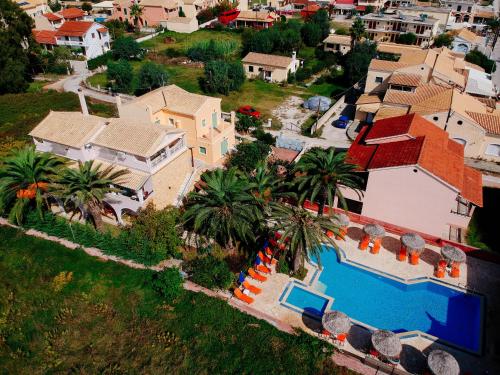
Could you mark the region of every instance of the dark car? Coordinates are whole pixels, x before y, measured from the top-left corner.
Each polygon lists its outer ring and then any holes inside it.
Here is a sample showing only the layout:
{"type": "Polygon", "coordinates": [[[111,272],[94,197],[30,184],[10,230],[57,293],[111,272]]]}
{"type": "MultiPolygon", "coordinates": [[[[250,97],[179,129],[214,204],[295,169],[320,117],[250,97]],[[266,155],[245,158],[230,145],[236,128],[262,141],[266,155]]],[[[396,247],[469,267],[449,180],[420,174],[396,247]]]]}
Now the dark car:
{"type": "Polygon", "coordinates": [[[340,116],[340,118],[338,120],[334,121],[333,126],[341,129],[345,129],[348,126],[349,122],[349,118],[346,116],[340,116]]]}
{"type": "Polygon", "coordinates": [[[251,116],[256,118],[260,118],[261,114],[260,112],[256,110],[252,107],[248,105],[247,105],[239,108],[237,112],[246,115],[251,116]]]}

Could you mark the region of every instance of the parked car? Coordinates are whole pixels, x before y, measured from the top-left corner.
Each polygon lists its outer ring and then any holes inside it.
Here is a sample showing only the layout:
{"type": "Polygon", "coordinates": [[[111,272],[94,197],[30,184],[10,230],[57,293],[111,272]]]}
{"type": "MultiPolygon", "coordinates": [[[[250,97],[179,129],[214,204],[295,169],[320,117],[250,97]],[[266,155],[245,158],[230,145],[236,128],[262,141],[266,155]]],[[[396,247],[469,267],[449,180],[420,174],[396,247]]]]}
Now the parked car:
{"type": "Polygon", "coordinates": [[[252,107],[248,105],[247,105],[239,108],[237,112],[246,115],[251,116],[256,118],[260,118],[261,114],[260,112],[256,110],[252,107]]]}
{"type": "Polygon", "coordinates": [[[343,129],[347,128],[350,122],[349,118],[346,116],[340,116],[340,118],[336,120],[332,123],[333,126],[338,128],[343,129]]]}

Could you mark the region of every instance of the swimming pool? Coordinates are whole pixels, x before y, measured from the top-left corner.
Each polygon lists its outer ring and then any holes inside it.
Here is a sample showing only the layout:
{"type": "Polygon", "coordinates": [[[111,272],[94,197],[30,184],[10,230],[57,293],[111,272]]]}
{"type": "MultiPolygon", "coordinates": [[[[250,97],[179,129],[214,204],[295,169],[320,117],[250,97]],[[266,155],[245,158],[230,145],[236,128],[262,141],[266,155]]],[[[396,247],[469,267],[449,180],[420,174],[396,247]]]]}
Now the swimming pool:
{"type": "MultiPolygon", "coordinates": [[[[357,267],[339,260],[336,251],[322,251],[321,260],[323,268],[317,280],[309,288],[334,299],[331,309],[342,311],[355,320],[375,328],[392,330],[397,333],[401,332],[418,330],[474,352],[478,352],[481,346],[482,314],[482,297],[474,294],[470,294],[432,282],[424,282],[413,284],[406,284],[357,267]]],[[[302,310],[309,308],[321,309],[322,300],[312,298],[299,291],[295,291],[296,285],[288,294],[285,302],[302,310]]]]}

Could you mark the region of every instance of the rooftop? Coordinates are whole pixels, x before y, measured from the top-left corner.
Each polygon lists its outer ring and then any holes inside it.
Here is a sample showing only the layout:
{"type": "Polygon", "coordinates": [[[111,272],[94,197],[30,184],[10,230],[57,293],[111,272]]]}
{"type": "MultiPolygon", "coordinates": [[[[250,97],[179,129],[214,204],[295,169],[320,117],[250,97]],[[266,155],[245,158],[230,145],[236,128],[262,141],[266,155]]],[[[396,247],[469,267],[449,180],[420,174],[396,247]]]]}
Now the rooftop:
{"type": "Polygon", "coordinates": [[[238,14],[237,20],[250,21],[271,22],[273,22],[277,17],[275,13],[265,11],[261,11],[243,10],[245,11],[240,11],[239,16],[238,14]]]}
{"type": "Polygon", "coordinates": [[[40,44],[43,44],[56,45],[56,31],[48,30],[39,30],[33,29],[32,32],[36,42],[40,44]]]}
{"type": "Polygon", "coordinates": [[[67,19],[71,19],[80,18],[85,16],[85,12],[83,10],[76,8],[65,8],[58,12],[63,18],[67,19]]]}
{"type": "Polygon", "coordinates": [[[463,146],[448,138],[448,133],[415,113],[377,121],[369,131],[367,126],[362,130],[348,152],[349,156],[364,170],[378,169],[392,167],[418,165],[425,170],[456,189],[464,198],[477,205],[482,207],[482,177],[480,172],[464,165],[463,146]],[[387,139],[392,137],[404,137],[406,140],[397,140],[390,142],[376,143],[382,139],[387,139]]]}
{"type": "Polygon", "coordinates": [[[247,63],[282,68],[287,68],[293,61],[292,57],[276,55],[259,53],[253,52],[249,52],[242,60],[243,63],[247,63]]]}
{"type": "Polygon", "coordinates": [[[345,35],[329,34],[323,41],[323,43],[332,43],[346,45],[350,45],[351,43],[351,37],[347,35],[345,35]]]}
{"type": "Polygon", "coordinates": [[[409,23],[416,23],[430,25],[434,25],[439,20],[432,17],[423,17],[410,15],[394,14],[387,14],[371,13],[360,17],[364,20],[380,20],[382,19],[388,21],[397,21],[409,23]]]}
{"type": "Polygon", "coordinates": [[[422,79],[422,76],[418,74],[400,73],[396,72],[390,76],[388,83],[396,85],[408,86],[417,87],[420,83],[422,79]]]}
{"type": "Polygon", "coordinates": [[[63,145],[77,148],[81,148],[90,141],[91,137],[100,129],[104,126],[105,119],[97,116],[89,115],[86,116],[79,112],[55,112],[51,111],[29,134],[31,136],[63,145]]]}
{"type": "Polygon", "coordinates": [[[56,32],[56,36],[82,36],[86,34],[89,29],[93,26],[94,22],[88,21],[65,21],[62,25],[56,32]]]}

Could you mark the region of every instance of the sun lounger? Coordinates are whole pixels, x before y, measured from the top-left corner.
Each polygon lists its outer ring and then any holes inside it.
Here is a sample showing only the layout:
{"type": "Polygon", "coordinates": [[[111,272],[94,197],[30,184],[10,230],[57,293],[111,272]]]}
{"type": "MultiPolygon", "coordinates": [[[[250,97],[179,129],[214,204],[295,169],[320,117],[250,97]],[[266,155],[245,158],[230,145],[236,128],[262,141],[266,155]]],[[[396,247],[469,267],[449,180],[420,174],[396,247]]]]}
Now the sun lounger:
{"type": "Polygon", "coordinates": [[[260,294],[262,291],[263,290],[255,286],[250,284],[249,282],[245,281],[244,280],[243,284],[242,284],[244,288],[248,290],[252,293],[256,295],[260,294]]]}
{"type": "Polygon", "coordinates": [[[254,299],[251,297],[246,295],[239,289],[235,289],[234,292],[235,297],[244,302],[250,304],[254,302],[254,299]]]}
{"type": "Polygon", "coordinates": [[[264,255],[262,252],[263,251],[259,251],[258,255],[261,260],[265,263],[273,265],[278,261],[276,260],[264,255]]]}
{"type": "Polygon", "coordinates": [[[271,272],[270,269],[265,266],[261,264],[256,266],[255,267],[256,270],[265,274],[269,274],[271,272]]]}
{"type": "Polygon", "coordinates": [[[266,281],[267,279],[266,277],[259,274],[252,268],[251,267],[248,271],[248,275],[255,280],[262,282],[266,281]]]}

